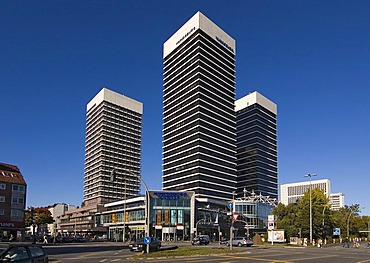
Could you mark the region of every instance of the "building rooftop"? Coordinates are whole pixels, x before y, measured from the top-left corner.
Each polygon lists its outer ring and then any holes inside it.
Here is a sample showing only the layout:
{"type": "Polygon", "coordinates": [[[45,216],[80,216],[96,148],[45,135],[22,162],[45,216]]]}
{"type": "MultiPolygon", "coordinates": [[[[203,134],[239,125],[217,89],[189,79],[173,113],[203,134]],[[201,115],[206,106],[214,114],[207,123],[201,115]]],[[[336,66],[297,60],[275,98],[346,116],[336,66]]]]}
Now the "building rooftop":
{"type": "Polygon", "coordinates": [[[13,183],[17,184],[26,185],[26,183],[18,167],[17,166],[3,163],[0,163],[0,182],[13,183]]]}

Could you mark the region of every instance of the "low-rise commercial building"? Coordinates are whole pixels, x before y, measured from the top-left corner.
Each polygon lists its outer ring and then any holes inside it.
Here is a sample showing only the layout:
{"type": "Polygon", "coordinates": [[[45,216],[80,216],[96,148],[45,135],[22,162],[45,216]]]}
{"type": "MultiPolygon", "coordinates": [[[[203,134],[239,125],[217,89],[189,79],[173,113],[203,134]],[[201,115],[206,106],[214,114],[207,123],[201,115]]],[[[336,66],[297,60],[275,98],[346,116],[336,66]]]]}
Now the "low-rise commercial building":
{"type": "Polygon", "coordinates": [[[96,214],[105,211],[105,207],[101,205],[95,205],[91,206],[87,206],[75,209],[70,211],[67,211],[62,215],[57,218],[60,222],[58,231],[57,231],[59,235],[68,236],[81,236],[85,237],[89,239],[106,234],[107,229],[99,225],[96,218],[96,214]]]}
{"type": "Polygon", "coordinates": [[[248,235],[254,233],[263,233],[267,231],[268,227],[268,215],[272,214],[272,210],[277,204],[277,198],[271,198],[268,196],[264,196],[260,194],[255,194],[253,191],[249,192],[244,189],[244,197],[235,199],[233,202],[233,214],[236,215],[236,229],[234,232],[234,236],[243,236],[248,235]]]}
{"type": "Polygon", "coordinates": [[[58,232],[58,229],[60,229],[60,216],[64,215],[67,211],[71,211],[76,209],[77,208],[76,206],[63,203],[59,203],[49,206],[48,208],[54,221],[53,223],[47,225],[47,227],[48,233],[54,235],[55,237],[58,232]]]}
{"type": "MultiPolygon", "coordinates": [[[[194,231],[194,222],[195,196],[194,192],[188,191],[184,192],[164,191],[149,191],[149,219],[149,235],[158,237],[162,240],[188,240],[194,231]]],[[[110,203],[104,205],[106,211],[96,214],[98,226],[108,228],[108,238],[121,241],[125,235],[125,240],[133,240],[145,237],[146,233],[146,217],[147,219],[146,199],[143,195],[125,200],[118,201],[110,203]]]]}
{"type": "Polygon", "coordinates": [[[27,185],[18,167],[17,166],[3,163],[0,163],[0,239],[4,240],[20,238],[24,234],[25,228],[24,213],[26,201],[26,195],[27,185]]]}

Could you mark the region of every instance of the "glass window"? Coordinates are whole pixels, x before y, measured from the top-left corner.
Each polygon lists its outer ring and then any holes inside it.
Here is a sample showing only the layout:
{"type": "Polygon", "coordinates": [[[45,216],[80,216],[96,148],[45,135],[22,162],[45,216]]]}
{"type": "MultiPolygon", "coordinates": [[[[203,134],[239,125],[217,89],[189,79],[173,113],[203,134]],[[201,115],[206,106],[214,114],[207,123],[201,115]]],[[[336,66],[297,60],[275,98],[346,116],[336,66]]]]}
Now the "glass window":
{"type": "Polygon", "coordinates": [[[17,192],[24,193],[25,189],[26,188],[22,185],[19,185],[13,184],[12,190],[15,192],[17,192]]]}
{"type": "Polygon", "coordinates": [[[33,246],[31,246],[29,247],[31,254],[32,257],[36,257],[43,256],[44,254],[44,253],[41,247],[33,246]]]}
{"type": "Polygon", "coordinates": [[[11,209],[11,217],[16,218],[23,218],[23,211],[18,209],[11,209]]]}
{"type": "Polygon", "coordinates": [[[10,262],[17,261],[30,258],[29,257],[27,251],[25,247],[11,247],[6,253],[4,257],[6,259],[10,259],[10,262]]]}

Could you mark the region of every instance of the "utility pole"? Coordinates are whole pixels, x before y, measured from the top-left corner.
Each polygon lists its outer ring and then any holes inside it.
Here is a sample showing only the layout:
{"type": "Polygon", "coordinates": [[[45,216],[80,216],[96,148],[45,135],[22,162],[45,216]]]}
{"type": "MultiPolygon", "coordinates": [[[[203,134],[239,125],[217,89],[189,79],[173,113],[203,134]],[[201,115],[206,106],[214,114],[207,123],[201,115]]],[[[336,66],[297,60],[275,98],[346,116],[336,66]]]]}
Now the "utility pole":
{"type": "Polygon", "coordinates": [[[33,207],[30,207],[31,216],[32,226],[33,240],[32,244],[36,244],[35,226],[35,212],[33,207]]]}
{"type": "Polygon", "coordinates": [[[310,178],[309,193],[309,201],[310,209],[309,207],[310,213],[310,244],[312,244],[313,237],[312,228],[313,228],[312,225],[312,190],[311,177],[316,176],[318,175],[316,174],[312,174],[308,173],[310,174],[305,175],[305,177],[309,177],[310,178]]]}

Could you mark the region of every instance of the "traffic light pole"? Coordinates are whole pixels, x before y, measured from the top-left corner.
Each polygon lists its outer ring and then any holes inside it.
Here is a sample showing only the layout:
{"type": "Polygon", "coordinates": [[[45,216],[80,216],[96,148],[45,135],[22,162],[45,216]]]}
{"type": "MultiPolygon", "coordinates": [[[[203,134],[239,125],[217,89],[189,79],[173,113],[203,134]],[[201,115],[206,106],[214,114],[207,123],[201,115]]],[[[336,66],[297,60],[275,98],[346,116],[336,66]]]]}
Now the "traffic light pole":
{"type": "Polygon", "coordinates": [[[230,246],[230,250],[232,250],[232,242],[233,236],[232,238],[233,232],[233,220],[231,221],[230,230],[230,241],[229,242],[230,246]]]}

